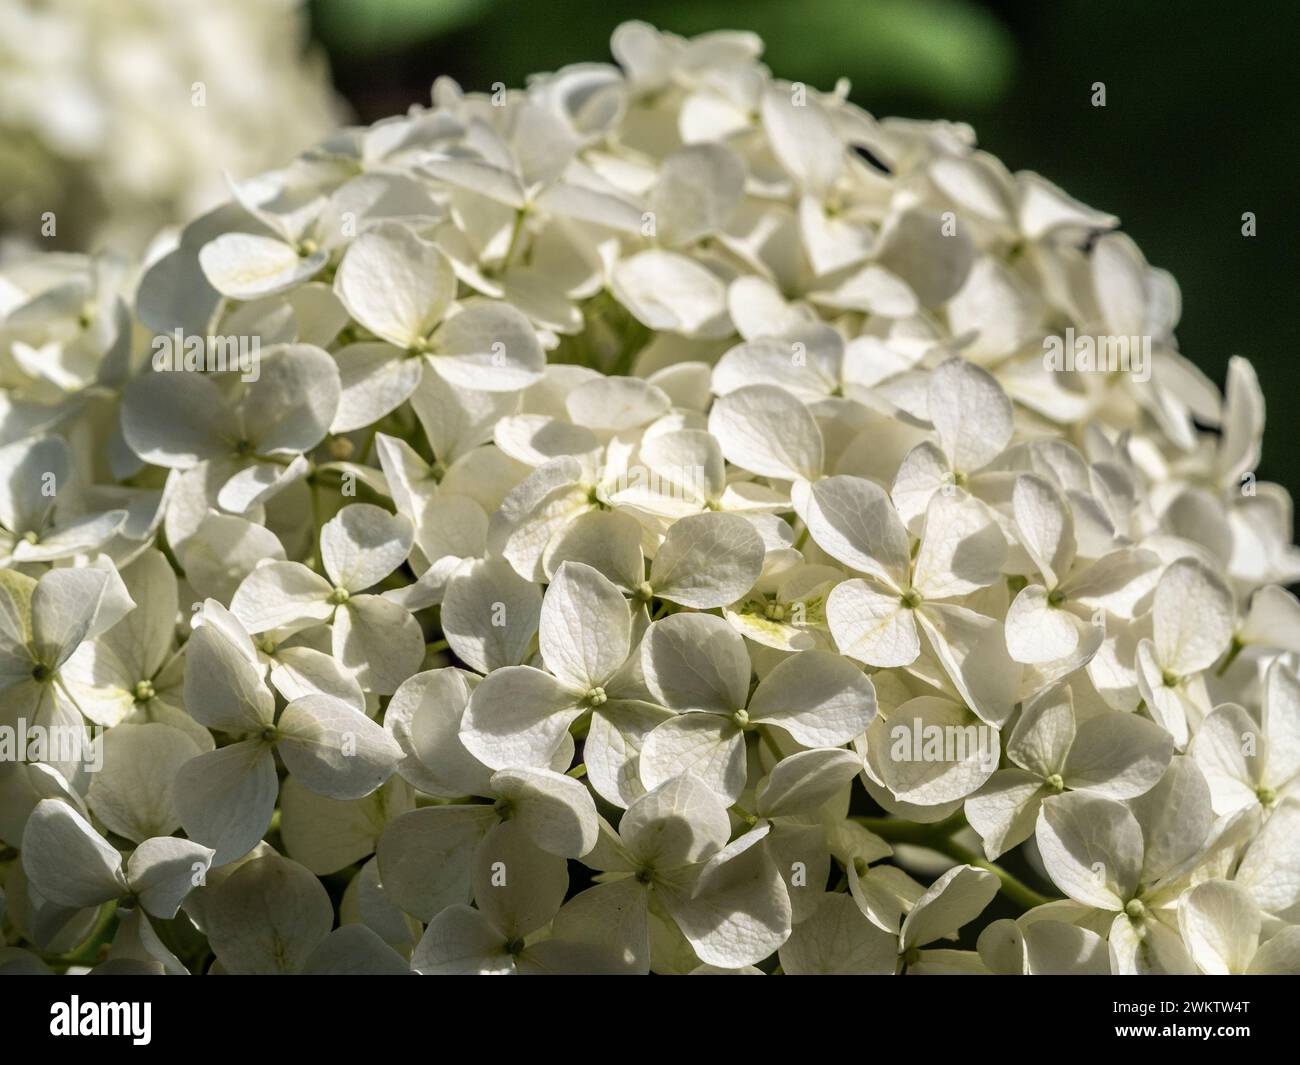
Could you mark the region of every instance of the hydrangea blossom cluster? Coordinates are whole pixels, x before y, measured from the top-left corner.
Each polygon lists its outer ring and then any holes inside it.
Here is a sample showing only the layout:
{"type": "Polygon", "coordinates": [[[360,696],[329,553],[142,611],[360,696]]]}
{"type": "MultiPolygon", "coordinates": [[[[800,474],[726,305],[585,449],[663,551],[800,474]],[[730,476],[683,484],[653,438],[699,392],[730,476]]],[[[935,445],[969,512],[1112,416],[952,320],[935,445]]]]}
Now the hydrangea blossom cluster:
{"type": "Polygon", "coordinates": [[[631,22],[613,35],[614,64],[579,64],[485,96],[438,79],[428,108],[333,136],[285,168],[244,183],[137,272],[105,258],[38,257],[0,275],[0,696],[7,734],[48,746],[0,762],[4,937],[0,968],[183,973],[1227,973],[1300,972],[1300,604],[1283,586],[1300,578],[1287,493],[1255,479],[1265,404],[1249,362],[1233,358],[1223,396],[1175,347],[1178,289],[1103,215],[1030,172],[1011,173],[958,124],[875,119],[846,98],[775,78],[746,32],[683,39],[631,22]],[[1063,337],[1109,352],[1116,337],[1141,340],[1129,364],[1053,361],[1063,337]],[[92,757],[52,742],[86,727],[92,757]]]}
{"type": "Polygon", "coordinates": [[[306,46],[306,21],[302,0],[230,0],[218,5],[196,0],[115,0],[110,4],[81,0],[0,0],[0,169],[5,176],[0,222],[30,242],[47,237],[140,250],[162,225],[184,222],[228,196],[222,169],[244,175],[281,162],[286,154],[323,136],[343,117],[320,55],[301,55],[306,46]]]}

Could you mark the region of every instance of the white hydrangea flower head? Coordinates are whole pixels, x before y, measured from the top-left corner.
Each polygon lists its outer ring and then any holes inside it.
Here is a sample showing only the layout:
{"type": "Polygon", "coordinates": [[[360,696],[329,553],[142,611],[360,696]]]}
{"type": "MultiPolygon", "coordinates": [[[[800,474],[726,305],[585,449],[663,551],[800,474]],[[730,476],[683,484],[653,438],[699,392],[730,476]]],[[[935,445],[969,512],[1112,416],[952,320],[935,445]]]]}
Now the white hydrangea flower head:
{"type": "Polygon", "coordinates": [[[1011,173],[958,124],[875,119],[846,97],[774,77],[753,34],[716,33],[689,40],[632,22],[614,32],[615,65],[582,64],[532,78],[524,90],[478,94],[439,78],[428,107],[332,135],[282,168],[245,180],[144,262],[47,254],[0,268],[0,831],[6,919],[0,969],[239,973],[1226,974],[1300,971],[1300,603],[1284,586],[1300,577],[1289,496],[1258,480],[1264,393],[1248,361],[1233,358],[1223,394],[1177,351],[1178,288],[1117,226],[1033,172],[1011,173]]]}

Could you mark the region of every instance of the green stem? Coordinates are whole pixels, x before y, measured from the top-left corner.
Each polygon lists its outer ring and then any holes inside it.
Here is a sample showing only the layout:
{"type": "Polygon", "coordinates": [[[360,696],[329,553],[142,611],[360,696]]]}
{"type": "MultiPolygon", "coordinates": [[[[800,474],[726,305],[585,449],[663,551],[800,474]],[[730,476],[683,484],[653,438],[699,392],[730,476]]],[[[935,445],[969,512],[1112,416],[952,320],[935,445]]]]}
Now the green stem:
{"type": "Polygon", "coordinates": [[[526,206],[517,209],[510,236],[508,247],[499,269],[503,272],[509,267],[515,252],[524,227],[524,222],[528,212],[526,206]]]}
{"type": "Polygon", "coordinates": [[[893,817],[857,816],[850,818],[887,841],[933,846],[947,839],[966,824],[964,816],[959,811],[946,819],[927,824],[908,821],[893,817]]]}
{"type": "Polygon", "coordinates": [[[1222,677],[1233,663],[1246,645],[1234,635],[1225,658],[1214,674],[1218,677],[1222,677]]]}
{"type": "Polygon", "coordinates": [[[784,756],[780,748],[767,728],[760,727],[758,730],[762,741],[777,762],[780,762],[784,756]]]}
{"type": "Polygon", "coordinates": [[[997,864],[988,861],[954,841],[948,840],[942,848],[948,855],[975,867],[991,872],[999,879],[1001,893],[1023,909],[1028,910],[1057,900],[1034,890],[997,864]]]}
{"type": "Polygon", "coordinates": [[[315,469],[306,479],[309,488],[313,529],[310,553],[305,563],[313,570],[319,570],[319,543],[322,525],[321,517],[322,513],[319,484],[315,469]]]}
{"type": "Polygon", "coordinates": [[[449,649],[449,642],[444,638],[433,642],[426,645],[426,653],[436,653],[449,649]]]}
{"type": "Polygon", "coordinates": [[[176,575],[183,579],[185,575],[184,571],[180,564],[163,531],[160,529],[156,539],[157,545],[176,575]]]}
{"type": "Polygon", "coordinates": [[[357,461],[360,464],[364,465],[369,458],[372,451],[377,431],[377,427],[372,426],[369,431],[366,438],[365,444],[357,461]]]}
{"type": "Polygon", "coordinates": [[[952,835],[967,823],[960,811],[944,821],[928,825],[917,824],[894,818],[868,817],[859,816],[852,819],[887,840],[924,846],[938,851],[962,863],[991,872],[999,879],[1001,893],[1025,911],[1057,900],[1034,890],[997,864],[990,862],[953,839],[952,835]]]}
{"type": "Polygon", "coordinates": [[[90,934],[74,951],[58,956],[41,955],[42,959],[52,966],[92,966],[98,963],[101,946],[110,941],[116,929],[116,919],[117,901],[114,900],[104,906],[90,934]]]}

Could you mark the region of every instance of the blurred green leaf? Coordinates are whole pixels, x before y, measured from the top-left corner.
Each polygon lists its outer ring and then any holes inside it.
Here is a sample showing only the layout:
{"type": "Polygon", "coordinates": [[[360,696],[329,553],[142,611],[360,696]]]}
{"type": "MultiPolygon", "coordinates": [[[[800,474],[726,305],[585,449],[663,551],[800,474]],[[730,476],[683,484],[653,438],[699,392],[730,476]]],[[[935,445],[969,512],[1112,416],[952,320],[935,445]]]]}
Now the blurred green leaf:
{"type": "Polygon", "coordinates": [[[492,6],[492,0],[314,0],[312,7],[313,19],[318,35],[336,55],[363,56],[411,44],[458,28],[479,17],[492,6]]]}
{"type": "Polygon", "coordinates": [[[721,0],[690,0],[655,7],[652,18],[684,35],[725,27],[754,30],[766,40],[765,61],[777,75],[802,80],[828,90],[839,76],[850,76],[856,98],[865,100],[880,92],[915,94],[933,99],[939,105],[986,106],[997,101],[1008,88],[1015,63],[1015,47],[1012,35],[991,13],[966,0],[803,0],[760,0],[741,6],[721,0]]]}

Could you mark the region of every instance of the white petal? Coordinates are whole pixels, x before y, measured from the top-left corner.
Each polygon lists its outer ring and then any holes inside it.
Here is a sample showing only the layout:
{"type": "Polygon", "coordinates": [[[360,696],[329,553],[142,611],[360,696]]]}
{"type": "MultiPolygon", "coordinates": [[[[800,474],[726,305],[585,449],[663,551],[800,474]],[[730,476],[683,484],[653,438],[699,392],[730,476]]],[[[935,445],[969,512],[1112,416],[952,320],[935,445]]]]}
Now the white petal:
{"type": "Polygon", "coordinates": [[[726,322],[726,288],[719,277],[694,260],[684,255],[650,248],[620,260],[611,274],[611,290],[618,301],[642,324],[653,330],[692,336],[704,332],[716,331],[719,322],[726,322]]]}
{"type": "Polygon", "coordinates": [[[1039,813],[1036,839],[1046,869],[1053,882],[1071,898],[1090,906],[1113,911],[1121,910],[1137,889],[1143,861],[1143,832],[1137,820],[1126,806],[1113,800],[1076,792],[1055,797],[1044,801],[1039,813]]]}
{"type": "Polygon", "coordinates": [[[764,545],[752,523],[740,516],[718,512],[706,512],[681,518],[672,525],[652,564],[649,580],[658,597],[697,609],[708,609],[730,604],[743,598],[759,578],[765,557],[764,545]]]}
{"type": "Polygon", "coordinates": [[[274,712],[274,698],[264,682],[261,669],[248,660],[251,645],[232,642],[216,625],[204,624],[195,631],[186,647],[185,706],[196,721],[207,727],[238,734],[258,731],[271,723],[274,712]]]}
{"type": "Polygon", "coordinates": [[[457,902],[435,914],[412,955],[411,964],[413,970],[423,975],[503,975],[515,971],[515,960],[506,949],[507,938],[484,913],[457,902]]]}
{"type": "Polygon", "coordinates": [[[330,427],[332,433],[345,433],[373,424],[398,407],[412,395],[421,382],[423,361],[387,343],[358,343],[349,345],[337,353],[341,388],[338,406],[330,427]]]}
{"type": "Polygon", "coordinates": [[[498,770],[491,778],[492,793],[512,804],[512,821],[524,831],[533,844],[550,854],[571,858],[576,858],[586,854],[596,845],[598,830],[597,814],[591,795],[580,781],[546,768],[498,770]]]}
{"type": "Polygon", "coordinates": [[[758,789],[755,813],[761,817],[772,818],[812,812],[835,797],[861,769],[861,759],[853,752],[835,748],[817,748],[797,753],[781,760],[758,789]]]}
{"type": "Polygon", "coordinates": [[[927,507],[924,530],[915,561],[913,583],[917,591],[926,599],[942,599],[968,594],[997,580],[1006,554],[1006,542],[996,520],[986,505],[969,495],[942,491],[933,495],[927,507]]]}
{"type": "Polygon", "coordinates": [[[333,908],[323,885],[302,866],[273,854],[247,862],[216,888],[207,908],[207,932],[213,948],[225,971],[231,974],[279,975],[300,972],[333,925],[333,908]]]}
{"type": "Polygon", "coordinates": [[[267,745],[259,741],[245,741],[204,753],[184,765],[178,774],[174,788],[176,806],[189,838],[215,849],[214,865],[223,865],[245,855],[257,845],[270,826],[279,788],[274,760],[267,745]]]}
{"type": "Polygon", "coordinates": [[[989,871],[962,865],[949,870],[933,883],[917,901],[903,922],[899,937],[899,948],[903,951],[932,942],[956,931],[979,915],[998,893],[999,879],[989,871]]]}
{"type": "Polygon", "coordinates": [[[684,713],[665,720],[647,736],[640,753],[639,768],[641,779],[647,788],[653,789],[684,774],[689,774],[701,781],[728,803],[734,802],[744,789],[746,781],[745,744],[741,728],[727,719],[711,713],[684,713]]]}
{"type": "Polygon", "coordinates": [[[888,725],[888,748],[877,751],[877,764],[884,782],[895,796],[905,802],[930,806],[959,800],[976,792],[997,768],[1000,746],[996,730],[980,721],[965,707],[945,699],[924,696],[906,701],[890,715],[888,725]]]}
{"type": "Polygon", "coordinates": [[[145,910],[152,915],[164,919],[174,918],[182,902],[193,889],[203,885],[215,851],[194,842],[165,835],[144,840],[129,857],[126,873],[128,882],[145,910]]]}
{"type": "Polygon", "coordinates": [[[659,883],[656,888],[664,905],[702,962],[730,968],[754,964],[776,951],[790,934],[792,917],[786,888],[762,841],[767,831],[766,825],[742,836],[709,860],[696,878],[687,878],[684,890],[659,883]]]}
{"type": "Polygon", "coordinates": [[[477,561],[449,581],[442,608],[441,620],[445,635],[452,649],[461,660],[482,673],[521,663],[528,655],[538,628],[543,596],[537,586],[521,577],[510,566],[499,560],[477,561]]]}
{"type": "Polygon", "coordinates": [[[434,370],[454,386],[496,392],[509,392],[525,388],[538,380],[545,367],[545,355],[532,325],[521,312],[509,304],[487,300],[470,300],[456,315],[444,322],[432,338],[434,370]]]}
{"type": "Polygon", "coordinates": [[[447,668],[422,672],[406,680],[391,697],[384,716],[384,727],[392,734],[407,756],[397,767],[397,772],[421,791],[442,798],[489,794],[489,770],[466,750],[459,737],[462,718],[470,696],[469,675],[459,669],[447,668]]]}
{"type": "Polygon", "coordinates": [[[480,761],[495,769],[524,766],[546,766],[561,747],[571,723],[583,713],[582,696],[544,671],[527,666],[505,666],[491,672],[474,690],[464,717],[461,739],[466,749],[480,761]]]}
{"type": "Polygon", "coordinates": [[[827,651],[811,650],[787,658],[766,675],[751,698],[748,711],[751,720],[783,729],[802,745],[810,747],[836,747],[864,733],[876,713],[876,696],[872,683],[857,666],[827,651]]]}
{"type": "Polygon", "coordinates": [[[387,779],[402,756],[401,748],[384,729],[357,710],[328,695],[309,695],[287,704],[276,726],[279,736],[277,748],[287,768],[302,784],[318,794],[337,799],[355,799],[370,794],[387,779]]]}
{"type": "Polygon", "coordinates": [[[574,424],[606,432],[618,432],[646,425],[665,414],[671,406],[669,398],[661,389],[639,378],[627,377],[601,377],[589,380],[573,389],[566,398],[565,405],[568,415],[574,424]]]}
{"type": "Polygon", "coordinates": [[[373,975],[411,975],[407,961],[366,925],[352,924],[339,927],[329,934],[312,953],[301,970],[302,975],[368,976],[373,975]]]}
{"type": "Polygon", "coordinates": [[[826,607],[827,619],[837,646],[841,653],[870,665],[888,667],[907,665],[915,661],[921,650],[914,612],[902,605],[898,596],[880,593],[864,580],[849,580],[836,585],[828,598],[826,607]]]}
{"type": "Polygon", "coordinates": [[[325,797],[308,790],[292,775],[282,783],[280,832],[286,854],[319,876],[337,872],[366,859],[374,852],[386,823],[413,808],[414,796],[402,780],[393,781],[360,800],[341,800],[325,797]]]}
{"type": "Polygon", "coordinates": [[[1180,897],[1178,911],[1179,929],[1189,952],[1201,971],[1208,975],[1242,974],[1246,972],[1259,944],[1262,919],[1259,908],[1246,888],[1224,880],[1210,880],[1198,884],[1180,897]]]}
{"type": "Polygon", "coordinates": [[[1192,758],[1180,756],[1173,758],[1167,771],[1155,786],[1127,803],[1142,828],[1145,844],[1142,883],[1153,883],[1198,854],[1209,837],[1214,820],[1208,784],[1192,758]]]}
{"type": "Polygon", "coordinates": [[[738,389],[716,400],[710,412],[708,430],[717,439],[728,461],[755,474],[789,480],[802,479],[813,480],[821,473],[823,458],[823,438],[811,413],[797,398],[780,388],[770,385],[753,385],[738,389]]]}
{"type": "Polygon", "coordinates": [[[344,507],[321,528],[321,556],[326,571],[336,586],[355,593],[375,585],[405,561],[414,540],[414,530],[409,519],[370,504],[352,504],[344,507]]]}
{"type": "Polygon", "coordinates": [[[1069,610],[1053,605],[1046,589],[1040,585],[1030,585],[1020,591],[1009,608],[1006,619],[1006,644],[1008,652],[1015,661],[1032,665],[1053,662],[1070,655],[1079,647],[1086,624],[1069,610]]]}
{"type": "Polygon", "coordinates": [[[1064,577],[1073,558],[1075,549],[1072,515],[1056,489],[1045,478],[1023,473],[1016,479],[1012,500],[1017,530],[1021,542],[1048,584],[1054,587],[1064,577]]]}
{"type": "Polygon", "coordinates": [[[744,166],[734,152],[720,143],[692,144],[674,152],[665,158],[660,168],[658,181],[651,196],[650,204],[656,218],[658,236],[668,244],[685,245],[724,229],[740,200],[745,178],[744,166]]]}
{"type": "Polygon", "coordinates": [[[673,779],[652,790],[632,804],[624,814],[619,826],[619,832],[627,850],[634,860],[657,870],[673,870],[704,861],[721,851],[730,836],[730,821],[721,799],[696,777],[685,775],[673,779]]]}
{"type": "Polygon", "coordinates": [[[322,349],[306,344],[279,345],[262,353],[257,380],[249,384],[241,412],[244,426],[259,455],[287,455],[310,450],[324,438],[336,414],[341,388],[337,366],[332,357],[322,349]]]}
{"type": "Polygon", "coordinates": [[[1280,662],[1272,666],[1266,675],[1263,708],[1263,723],[1267,738],[1264,768],[1264,781],[1274,786],[1293,779],[1300,773],[1300,681],[1292,670],[1280,662]]]}
{"type": "Polygon", "coordinates": [[[704,614],[676,614],[650,625],[641,643],[641,657],[647,686],[658,701],[675,709],[701,709],[729,713],[743,707],[747,698],[751,666],[743,640],[724,619],[704,614]]]}
{"type": "Polygon", "coordinates": [[[1080,725],[1066,760],[1063,774],[1066,785],[1074,789],[1086,789],[1109,798],[1128,799],[1149,791],[1159,780],[1167,768],[1173,755],[1173,740],[1165,730],[1143,718],[1119,712],[1106,712],[1090,718],[1080,725]]]}
{"type": "Polygon", "coordinates": [[[1213,664],[1227,647],[1232,634],[1234,612],[1231,592],[1220,578],[1201,562],[1188,558],[1175,561],[1163,574],[1156,589],[1154,604],[1154,640],[1161,665],[1180,676],[1206,669],[1213,664]]]}
{"type": "Polygon", "coordinates": [[[561,563],[544,596],[540,620],[539,637],[541,652],[547,667],[565,684],[584,691],[604,684],[625,660],[631,648],[631,612],[621,592],[607,578],[591,567],[580,563],[561,563]]]}
{"type": "Polygon", "coordinates": [[[173,798],[173,781],[181,765],[201,753],[197,743],[184,732],[161,723],[119,724],[103,735],[104,766],[92,779],[87,801],[94,814],[109,830],[136,842],[155,836],[167,836],[180,825],[173,798]]]}
{"type": "Polygon", "coordinates": [[[491,806],[427,806],[404,814],[389,825],[379,843],[377,857],[384,894],[409,914],[423,921],[430,921],[448,906],[468,903],[472,897],[471,872],[475,849],[486,834],[499,820],[491,806]]]}
{"type": "Polygon", "coordinates": [[[1061,773],[1076,734],[1075,716],[1070,689],[1062,684],[1043,693],[1026,706],[1007,741],[1006,753],[1014,763],[1044,778],[1061,773]]]}
{"type": "Polygon", "coordinates": [[[988,371],[959,359],[951,359],[939,367],[931,374],[928,397],[929,416],[955,469],[960,472],[971,473],[987,465],[1008,445],[1012,432],[1012,406],[1002,389],[988,371]]]}
{"type": "Polygon", "coordinates": [[[424,638],[419,624],[407,610],[392,601],[376,595],[352,596],[337,612],[332,631],[334,657],[351,673],[364,690],[383,695],[393,693],[400,684],[419,670],[424,656],[424,638]]]}
{"type": "Polygon", "coordinates": [[[271,561],[253,570],[238,587],[231,601],[230,610],[252,634],[283,628],[303,628],[315,623],[328,621],[335,609],[327,600],[332,590],[328,582],[299,562],[271,561]]]}
{"type": "Polygon", "coordinates": [[[950,680],[967,703],[983,720],[998,728],[1011,716],[1019,697],[1020,667],[1012,661],[1006,649],[1003,626],[995,620],[954,604],[929,604],[914,612],[936,657],[950,680]]]}
{"type": "Polygon", "coordinates": [[[230,231],[217,237],[201,247],[198,257],[204,275],[208,282],[223,295],[234,300],[249,301],[276,295],[303,283],[318,273],[328,260],[328,252],[321,249],[304,256],[284,241],[271,237],[230,231]]]}
{"type": "Polygon", "coordinates": [[[23,869],[32,885],[47,899],[58,905],[77,908],[96,906],[126,893],[128,889],[120,854],[101,837],[87,821],[68,804],[56,799],[44,799],[36,805],[28,819],[22,842],[21,853],[23,869]]]}
{"type": "Polygon", "coordinates": [[[475,899],[480,909],[507,940],[523,937],[550,922],[560,907],[568,887],[567,865],[564,859],[539,849],[523,824],[515,819],[495,826],[483,839],[475,856],[472,876],[475,899]]]}
{"type": "Polygon", "coordinates": [[[820,198],[829,192],[843,168],[845,148],[826,112],[815,99],[802,98],[795,101],[792,87],[786,89],[773,85],[764,92],[761,104],[761,118],[773,151],[784,168],[801,188],[820,198]]]}
{"type": "Polygon", "coordinates": [[[350,245],[339,265],[334,284],[335,292],[352,317],[375,335],[404,350],[412,347],[428,335],[445,313],[455,295],[456,279],[450,262],[436,246],[419,238],[410,228],[395,222],[384,222],[360,234],[350,245]]]}
{"type": "Polygon", "coordinates": [[[1004,769],[994,773],[980,790],[966,799],[964,809],[968,822],[981,836],[986,857],[992,861],[1033,835],[1041,800],[1051,793],[1037,775],[1020,769],[1004,769]]]}

